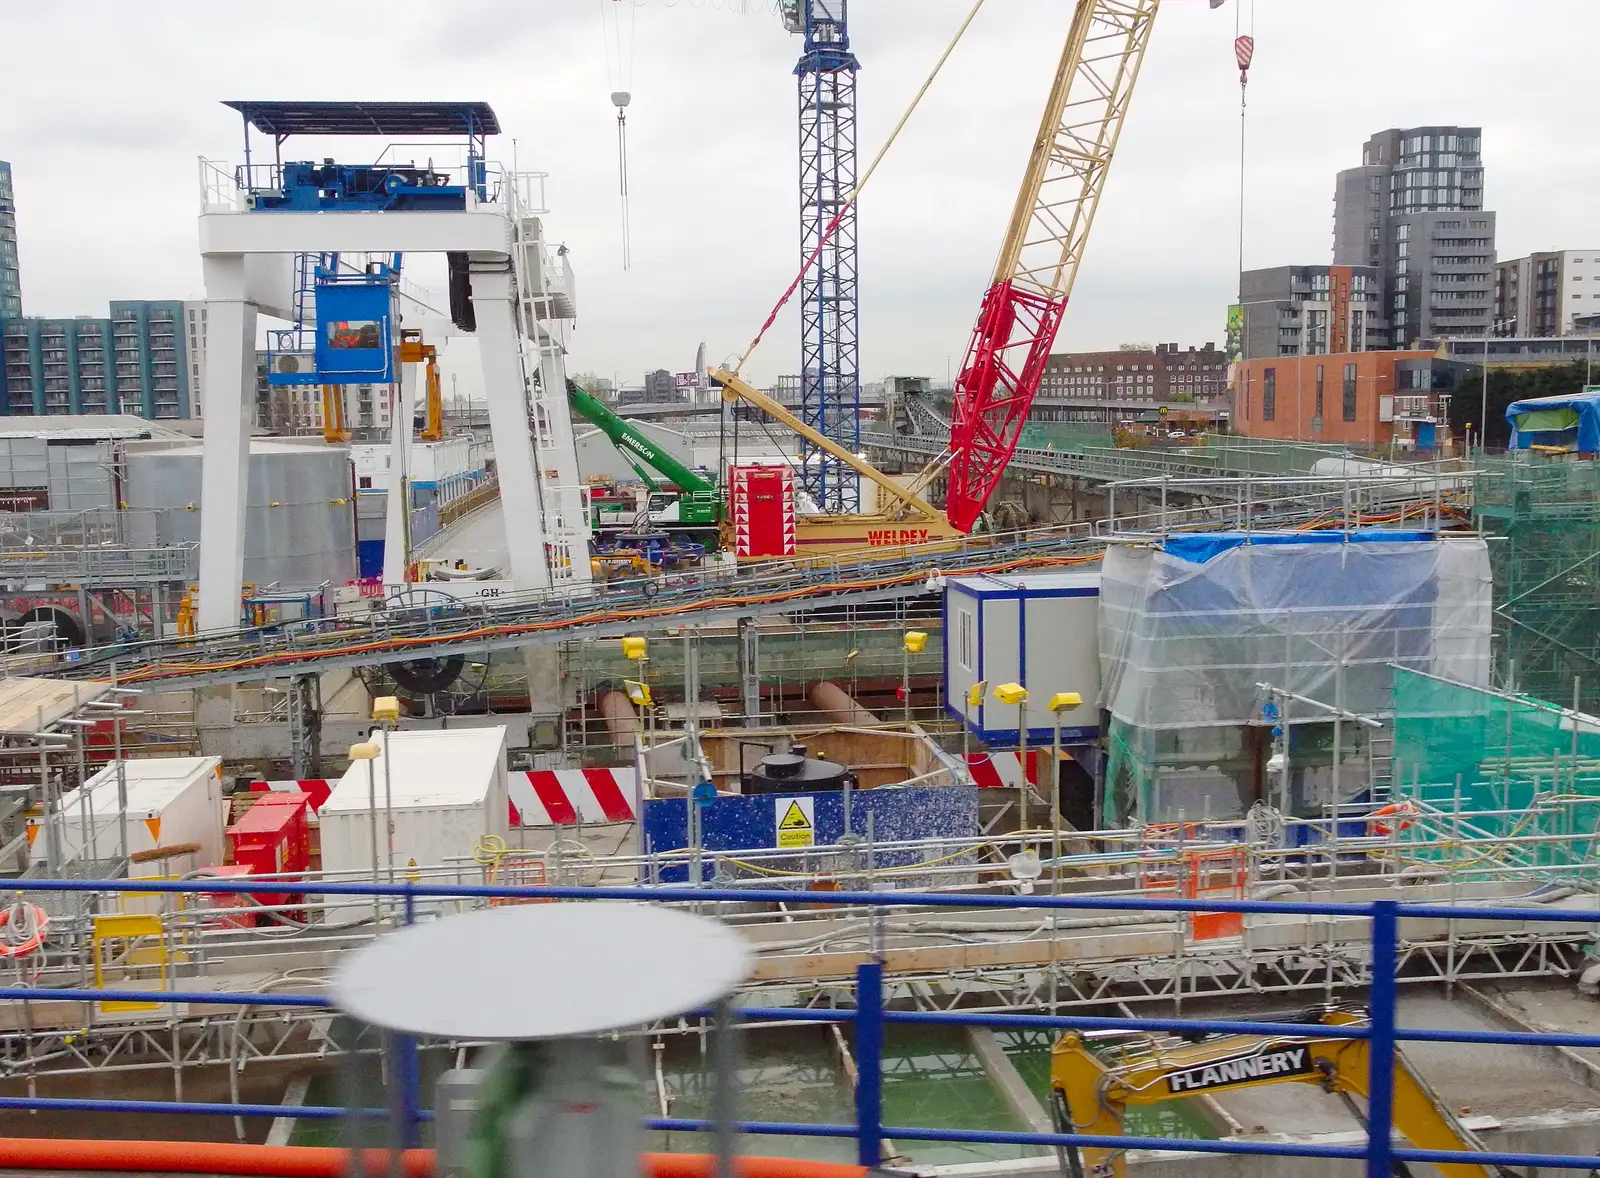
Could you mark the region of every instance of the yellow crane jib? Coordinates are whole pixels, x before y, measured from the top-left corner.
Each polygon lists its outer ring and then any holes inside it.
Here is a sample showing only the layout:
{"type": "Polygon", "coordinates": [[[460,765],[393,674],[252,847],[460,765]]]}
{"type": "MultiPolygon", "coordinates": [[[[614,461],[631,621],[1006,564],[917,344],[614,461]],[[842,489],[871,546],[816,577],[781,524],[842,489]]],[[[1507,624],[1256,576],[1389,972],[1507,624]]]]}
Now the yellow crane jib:
{"type": "MultiPolygon", "coordinates": [[[[1051,1114],[1059,1132],[1101,1136],[1121,1136],[1128,1107],[1283,1083],[1309,1084],[1341,1097],[1360,1121],[1366,1120],[1354,1098],[1367,1098],[1371,1051],[1367,1039],[1286,1035],[1221,1035],[1194,1041],[1143,1033],[1068,1032],[1054,1044],[1051,1066],[1051,1114]]],[[[1483,1152],[1485,1147],[1440,1100],[1397,1048],[1393,1068],[1393,1126],[1417,1149],[1483,1152]]],[[[1067,1146],[1065,1153],[1069,1178],[1125,1178],[1125,1159],[1119,1149],[1067,1146]]],[[[1365,1026],[1368,1020],[1365,1010],[1348,1007],[1323,1007],[1306,1012],[1295,1021],[1331,1026],[1365,1026]]],[[[1497,1165],[1441,1162],[1435,1167],[1447,1178],[1506,1178],[1514,1172],[1497,1165]]]]}
{"type": "Polygon", "coordinates": [[[943,523],[943,513],[916,494],[898,483],[847,449],[800,420],[775,400],[756,389],[738,375],[721,368],[709,369],[709,377],[722,388],[722,398],[729,403],[745,402],[754,406],[806,441],[836,458],[887,493],[908,514],[943,523]]]}

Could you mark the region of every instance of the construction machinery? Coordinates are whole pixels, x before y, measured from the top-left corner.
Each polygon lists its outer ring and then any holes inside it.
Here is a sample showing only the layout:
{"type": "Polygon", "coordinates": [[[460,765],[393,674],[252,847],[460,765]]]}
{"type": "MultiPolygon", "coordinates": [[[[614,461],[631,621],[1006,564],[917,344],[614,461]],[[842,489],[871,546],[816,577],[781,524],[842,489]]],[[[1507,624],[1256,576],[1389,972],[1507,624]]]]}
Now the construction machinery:
{"type": "MultiPolygon", "coordinates": [[[[1226,1034],[1190,1040],[1144,1033],[1069,1031],[1054,1044],[1051,1067],[1051,1113],[1059,1132],[1120,1137],[1127,1108],[1280,1083],[1308,1084],[1340,1097],[1363,1124],[1366,1116],[1355,1100],[1367,1098],[1372,1053],[1367,1038],[1226,1034]]],[[[1418,1149],[1483,1152],[1484,1146],[1440,1100],[1397,1048],[1393,1060],[1393,1125],[1418,1149]]],[[[1120,1149],[1065,1146],[1064,1168],[1069,1178],[1125,1178],[1125,1160],[1120,1149]]],[[[1293,1016],[1296,1023],[1364,1029],[1370,1022],[1366,1011],[1361,1007],[1320,1006],[1293,1016]]],[[[1439,1162],[1436,1169],[1447,1178],[1510,1178],[1513,1172],[1496,1165],[1439,1162]]]]}
{"type": "MultiPolygon", "coordinates": [[[[740,379],[735,372],[712,370],[726,400],[752,403],[805,440],[805,450],[820,450],[835,467],[847,467],[887,492],[887,506],[876,513],[801,517],[794,522],[792,550],[766,555],[806,556],[958,539],[977,527],[1016,447],[1064,312],[1161,0],[1078,0],[991,283],[986,293],[955,389],[947,473],[946,508],[939,513],[917,491],[943,463],[931,466],[911,488],[901,486],[740,379]]],[[[827,76],[842,84],[854,79],[846,42],[840,41],[827,76]]],[[[844,11],[840,5],[836,26],[806,18],[803,29],[843,39],[844,11]]],[[[741,506],[733,503],[734,527],[739,528],[741,506]]],[[[848,198],[842,189],[832,195],[833,205],[848,198]]],[[[791,14],[797,22],[802,10],[791,3],[791,14]]],[[[853,250],[853,227],[844,232],[853,250]]]]}
{"type": "Polygon", "coordinates": [[[955,386],[946,508],[950,523],[961,532],[971,531],[1000,481],[1016,447],[1065,311],[1161,0],[1077,0],[1069,32],[1006,234],[955,386]]]}
{"type": "Polygon", "coordinates": [[[945,515],[925,500],[914,487],[903,485],[789,412],[782,405],[727,369],[713,368],[709,377],[722,388],[724,401],[748,403],[878,488],[884,507],[873,513],[794,515],[787,523],[793,541],[783,551],[751,550],[739,527],[752,508],[742,500],[739,486],[731,486],[725,540],[740,558],[829,556],[868,553],[872,550],[962,540],[963,534],[945,515]]]}
{"type": "Polygon", "coordinates": [[[604,403],[569,379],[566,387],[572,412],[602,431],[648,489],[644,504],[631,510],[614,500],[598,496],[591,498],[591,529],[597,537],[646,528],[670,533],[685,533],[698,542],[715,546],[724,513],[724,501],[715,480],[687,466],[656,443],[647,433],[619,416],[604,403]]]}
{"type": "Polygon", "coordinates": [[[421,363],[425,365],[425,379],[424,420],[416,435],[417,440],[425,442],[441,442],[445,436],[441,383],[436,346],[425,343],[421,329],[402,328],[399,358],[401,364],[421,363]]]}

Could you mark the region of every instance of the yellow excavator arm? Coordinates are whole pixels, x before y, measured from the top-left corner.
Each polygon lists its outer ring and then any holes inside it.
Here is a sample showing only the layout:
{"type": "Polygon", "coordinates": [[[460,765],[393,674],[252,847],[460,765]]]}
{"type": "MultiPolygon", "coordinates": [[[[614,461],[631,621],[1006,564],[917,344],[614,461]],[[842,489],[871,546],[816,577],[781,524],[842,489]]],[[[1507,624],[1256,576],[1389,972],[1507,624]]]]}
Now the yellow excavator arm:
{"type": "MultiPolygon", "coordinates": [[[[1370,1045],[1365,1039],[1225,1035],[1194,1042],[1159,1039],[1143,1035],[1106,1037],[1069,1032],[1060,1038],[1052,1051],[1051,1082],[1054,1109],[1060,1131],[1099,1136],[1122,1136],[1126,1108],[1281,1083],[1305,1083],[1342,1096],[1360,1116],[1351,1099],[1367,1097],[1370,1045]]],[[[1483,1151],[1484,1145],[1451,1114],[1398,1049],[1394,1055],[1393,1125],[1417,1149],[1483,1151]]],[[[1074,1178],[1125,1178],[1125,1161],[1120,1151],[1089,1147],[1067,1151],[1074,1178]]],[[[1501,1178],[1509,1171],[1485,1164],[1439,1163],[1436,1168],[1447,1178],[1501,1178]]],[[[1364,1024],[1365,1015],[1347,1008],[1309,1012],[1302,1021],[1338,1026],[1364,1024]]]]}

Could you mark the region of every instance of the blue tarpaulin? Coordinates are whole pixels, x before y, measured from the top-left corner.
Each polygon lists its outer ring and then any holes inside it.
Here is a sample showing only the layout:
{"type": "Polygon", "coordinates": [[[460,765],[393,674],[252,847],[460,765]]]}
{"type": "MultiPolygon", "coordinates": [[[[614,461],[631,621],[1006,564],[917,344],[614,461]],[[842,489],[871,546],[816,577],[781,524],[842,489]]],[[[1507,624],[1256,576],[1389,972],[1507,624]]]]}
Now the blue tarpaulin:
{"type": "Polygon", "coordinates": [[[1504,415],[1512,427],[1511,449],[1526,449],[1536,446],[1574,447],[1578,453],[1593,454],[1600,450],[1600,388],[1592,388],[1576,394],[1519,400],[1508,406],[1504,415]]]}
{"type": "Polygon", "coordinates": [[[1163,540],[1162,549],[1174,557],[1192,563],[1204,563],[1223,553],[1242,546],[1301,545],[1385,542],[1424,542],[1437,540],[1437,535],[1432,533],[1369,528],[1346,531],[1197,533],[1173,535],[1163,540]]]}

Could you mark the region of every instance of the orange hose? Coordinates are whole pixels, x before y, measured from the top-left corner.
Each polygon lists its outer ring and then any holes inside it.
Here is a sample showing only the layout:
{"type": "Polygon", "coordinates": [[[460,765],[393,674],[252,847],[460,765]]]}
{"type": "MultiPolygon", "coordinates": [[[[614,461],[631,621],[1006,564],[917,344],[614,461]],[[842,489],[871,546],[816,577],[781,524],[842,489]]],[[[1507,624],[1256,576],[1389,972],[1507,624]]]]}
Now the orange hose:
{"type": "MultiPolygon", "coordinates": [[[[349,1171],[349,1152],[340,1148],[175,1141],[136,1141],[0,1137],[0,1169],[105,1172],[189,1173],[287,1178],[343,1178],[349,1171]]],[[[741,1178],[863,1178],[867,1169],[858,1165],[760,1157],[736,1158],[735,1172],[741,1178]]],[[[714,1178],[717,1160],[709,1154],[640,1154],[643,1178],[714,1178]]],[[[406,1150],[402,1156],[405,1178],[432,1178],[436,1162],[433,1150],[406,1150]]],[[[385,1150],[365,1150],[362,1164],[367,1175],[386,1174],[389,1156],[385,1150]]]]}

